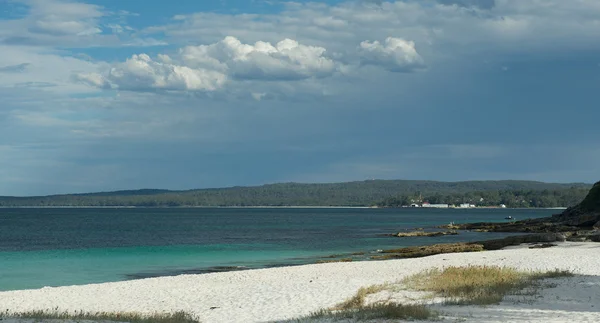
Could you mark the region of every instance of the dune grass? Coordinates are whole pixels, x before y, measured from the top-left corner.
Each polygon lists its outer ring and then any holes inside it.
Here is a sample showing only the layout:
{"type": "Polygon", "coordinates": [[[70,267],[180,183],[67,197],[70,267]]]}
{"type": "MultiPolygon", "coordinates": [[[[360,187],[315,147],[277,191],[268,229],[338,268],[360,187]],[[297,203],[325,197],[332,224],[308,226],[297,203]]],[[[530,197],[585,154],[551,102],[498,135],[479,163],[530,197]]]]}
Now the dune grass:
{"type": "Polygon", "coordinates": [[[506,295],[516,294],[525,289],[531,288],[535,289],[540,287],[539,281],[548,278],[556,278],[572,276],[571,272],[558,270],[543,272],[526,272],[507,267],[485,266],[469,266],[465,267],[450,267],[443,269],[433,269],[406,278],[403,282],[406,287],[417,290],[433,292],[435,296],[447,298],[446,304],[467,305],[488,305],[500,303],[506,295]]]}
{"type": "Polygon", "coordinates": [[[427,320],[437,318],[437,314],[425,306],[421,305],[405,305],[393,303],[378,304],[364,305],[360,307],[351,309],[337,310],[324,309],[316,312],[303,319],[297,320],[301,322],[305,321],[326,319],[333,320],[341,320],[345,319],[358,320],[417,320],[427,320]]]}
{"type": "Polygon", "coordinates": [[[52,311],[29,311],[31,312],[13,313],[6,312],[0,314],[0,319],[7,318],[30,319],[35,321],[44,320],[70,320],[77,321],[86,320],[108,322],[150,323],[199,323],[200,321],[195,317],[187,313],[182,311],[171,313],[160,313],[149,315],[144,315],[136,313],[120,313],[98,312],[94,313],[86,312],[76,312],[76,313],[52,311]]]}
{"type": "Polygon", "coordinates": [[[381,302],[373,304],[365,304],[367,296],[387,290],[392,290],[397,287],[392,284],[383,284],[379,285],[374,285],[360,288],[357,293],[345,301],[329,309],[322,309],[296,321],[301,322],[326,319],[331,320],[342,320],[346,319],[351,320],[376,320],[380,319],[385,320],[425,320],[439,317],[436,313],[423,305],[406,305],[388,302],[381,302]]]}
{"type": "Polygon", "coordinates": [[[361,308],[365,306],[366,297],[372,294],[375,294],[390,288],[391,284],[383,284],[379,285],[374,285],[366,287],[361,287],[354,296],[343,302],[334,307],[334,310],[352,310],[361,308]]]}

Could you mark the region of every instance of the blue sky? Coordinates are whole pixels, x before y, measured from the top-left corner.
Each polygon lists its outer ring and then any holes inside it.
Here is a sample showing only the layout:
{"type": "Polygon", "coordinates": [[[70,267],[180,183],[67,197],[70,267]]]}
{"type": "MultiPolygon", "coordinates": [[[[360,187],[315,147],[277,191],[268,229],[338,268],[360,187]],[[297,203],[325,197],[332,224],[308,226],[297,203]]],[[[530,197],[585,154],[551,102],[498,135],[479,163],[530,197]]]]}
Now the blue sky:
{"type": "Polygon", "coordinates": [[[352,1],[271,1],[249,0],[198,1],[128,1],[0,0],[0,195],[32,195],[146,188],[183,189],[286,182],[330,182],[372,179],[424,179],[435,180],[524,179],[554,182],[596,182],[600,177],[600,134],[597,129],[600,76],[600,2],[593,0],[564,1],[504,0],[352,1]]]}

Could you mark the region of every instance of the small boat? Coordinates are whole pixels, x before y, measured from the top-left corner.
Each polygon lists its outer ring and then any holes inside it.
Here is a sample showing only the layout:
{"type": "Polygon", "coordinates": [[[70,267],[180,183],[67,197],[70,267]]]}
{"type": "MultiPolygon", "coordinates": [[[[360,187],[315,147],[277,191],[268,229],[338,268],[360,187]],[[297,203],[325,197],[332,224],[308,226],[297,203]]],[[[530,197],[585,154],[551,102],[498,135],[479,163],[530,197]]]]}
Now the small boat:
{"type": "Polygon", "coordinates": [[[512,216],[508,216],[506,217],[505,218],[505,219],[510,220],[514,219],[513,218],[512,216]]]}

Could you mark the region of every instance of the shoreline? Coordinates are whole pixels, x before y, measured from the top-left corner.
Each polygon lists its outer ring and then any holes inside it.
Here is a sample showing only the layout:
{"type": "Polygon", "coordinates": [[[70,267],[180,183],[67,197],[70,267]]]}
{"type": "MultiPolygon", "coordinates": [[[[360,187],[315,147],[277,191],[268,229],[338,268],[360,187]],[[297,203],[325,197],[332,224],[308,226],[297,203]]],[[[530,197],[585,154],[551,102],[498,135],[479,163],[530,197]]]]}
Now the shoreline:
{"type": "Polygon", "coordinates": [[[191,209],[195,208],[202,209],[395,209],[408,209],[412,210],[416,209],[437,210],[494,210],[566,210],[568,207],[557,207],[543,208],[539,207],[519,208],[484,207],[462,208],[455,207],[453,208],[437,208],[417,207],[413,208],[409,207],[385,207],[363,206],[0,206],[0,209],[78,209],[164,209],[191,209]]]}
{"type": "MultiPolygon", "coordinates": [[[[569,270],[576,274],[576,278],[559,284],[553,295],[560,292],[568,306],[580,306],[600,303],[600,258],[596,256],[600,244],[591,242],[559,242],[556,247],[541,249],[530,249],[522,245],[501,250],[466,253],[441,254],[421,258],[343,263],[329,263],[209,274],[151,278],[131,281],[4,292],[0,292],[0,304],[14,312],[57,309],[73,312],[77,311],[138,312],[144,314],[182,310],[197,315],[203,322],[256,322],[292,320],[309,314],[322,308],[330,307],[350,297],[361,287],[399,281],[404,277],[431,268],[441,268],[448,266],[480,265],[513,267],[522,270],[569,270]]],[[[489,322],[514,321],[510,318],[518,314],[528,318],[534,310],[536,315],[527,321],[544,322],[582,321],[600,321],[600,308],[568,311],[568,307],[556,307],[557,298],[545,297],[530,304],[504,304],[490,306],[484,310],[475,307],[443,308],[444,311],[468,322],[489,322]],[[490,317],[491,310],[497,319],[481,319],[490,317]]]]}
{"type": "MultiPolygon", "coordinates": [[[[469,240],[457,242],[444,242],[411,246],[383,247],[374,249],[323,254],[319,255],[315,254],[305,257],[274,260],[270,262],[264,262],[260,265],[244,263],[233,264],[216,264],[206,267],[190,268],[160,272],[143,271],[136,277],[130,273],[126,279],[118,279],[99,282],[92,282],[69,285],[48,286],[44,288],[56,288],[68,286],[82,286],[93,284],[115,283],[165,277],[175,277],[183,275],[204,275],[208,274],[291,267],[328,263],[351,262],[355,263],[362,262],[373,262],[386,260],[420,258],[441,254],[448,254],[478,251],[491,251],[524,243],[545,243],[565,240],[552,234],[533,234],[515,233],[510,235],[507,234],[501,238],[482,240],[469,240]]],[[[0,292],[6,292],[22,290],[34,290],[45,287],[32,287],[34,288],[1,290],[0,292]]],[[[390,236],[391,239],[397,240],[397,238],[390,236]]]]}

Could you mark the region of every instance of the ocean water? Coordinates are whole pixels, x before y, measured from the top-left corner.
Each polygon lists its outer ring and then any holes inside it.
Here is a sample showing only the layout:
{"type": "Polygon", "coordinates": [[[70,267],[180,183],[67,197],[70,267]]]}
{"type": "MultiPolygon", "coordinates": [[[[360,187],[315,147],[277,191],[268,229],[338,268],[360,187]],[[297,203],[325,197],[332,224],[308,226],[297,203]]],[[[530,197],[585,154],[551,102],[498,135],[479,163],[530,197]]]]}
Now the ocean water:
{"type": "Polygon", "coordinates": [[[389,237],[384,234],[416,228],[429,228],[451,222],[502,222],[507,215],[520,219],[544,217],[559,212],[555,210],[529,209],[516,210],[502,209],[416,209],[298,208],[60,208],[0,209],[0,291],[107,282],[162,276],[247,269],[313,263],[324,257],[336,254],[344,257],[351,253],[362,252],[366,254],[351,256],[357,260],[366,260],[379,249],[396,248],[405,246],[499,238],[509,234],[464,232],[456,236],[404,238],[389,237]]]}

